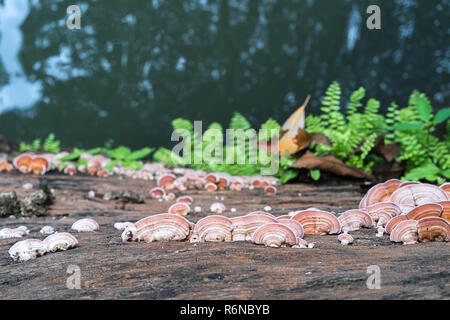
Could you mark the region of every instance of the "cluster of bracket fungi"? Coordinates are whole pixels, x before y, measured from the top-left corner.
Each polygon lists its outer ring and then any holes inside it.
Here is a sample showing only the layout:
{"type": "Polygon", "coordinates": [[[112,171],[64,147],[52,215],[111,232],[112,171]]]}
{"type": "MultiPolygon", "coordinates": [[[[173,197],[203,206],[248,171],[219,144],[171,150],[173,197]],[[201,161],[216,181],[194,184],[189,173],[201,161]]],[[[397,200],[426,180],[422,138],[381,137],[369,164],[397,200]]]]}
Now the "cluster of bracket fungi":
{"type": "Polygon", "coordinates": [[[159,163],[147,163],[143,164],[142,169],[137,170],[119,165],[114,166],[111,171],[106,169],[112,159],[102,154],[97,155],[93,155],[86,153],[80,154],[80,159],[85,160],[86,165],[80,165],[76,166],[71,162],[58,160],[68,155],[67,151],[56,155],[51,153],[37,154],[30,152],[26,152],[14,158],[11,165],[6,159],[0,159],[0,172],[6,171],[11,172],[15,169],[24,174],[44,175],[51,171],[59,171],[67,175],[86,174],[104,177],[115,174],[116,175],[134,179],[153,180],[157,180],[159,188],[153,190],[154,197],[159,197],[165,199],[173,197],[173,192],[180,192],[190,189],[204,189],[212,192],[218,190],[223,190],[227,189],[237,191],[247,188],[252,189],[256,188],[263,189],[267,195],[275,195],[277,192],[276,186],[278,179],[273,177],[253,176],[254,177],[242,176],[233,176],[226,173],[211,173],[201,170],[196,170],[185,168],[176,168],[170,169],[159,163]]]}
{"type": "MultiPolygon", "coordinates": [[[[158,186],[150,190],[151,198],[177,200],[165,213],[156,214],[143,218],[135,223],[129,222],[116,223],[114,227],[122,231],[122,242],[137,241],[149,242],[160,241],[186,241],[191,243],[208,242],[231,242],[248,241],[255,244],[273,247],[312,248],[315,244],[306,242],[303,235],[338,235],[337,239],[344,245],[352,244],[355,238],[349,233],[364,228],[376,228],[378,237],[389,234],[391,241],[407,244],[430,241],[450,241],[450,182],[440,186],[416,182],[407,182],[393,179],[373,186],[362,199],[357,209],[353,209],[337,214],[314,208],[291,212],[286,215],[276,216],[266,211],[257,211],[231,218],[221,215],[226,209],[224,203],[216,202],[211,205],[212,214],[193,223],[186,218],[191,211],[190,207],[195,200],[189,196],[175,197],[174,191],[183,191],[189,188],[198,188],[213,191],[220,189],[242,190],[242,188],[264,188],[267,194],[275,194],[277,179],[262,177],[233,177],[226,174],[205,173],[188,169],[173,169],[173,173],[154,163],[151,172],[156,178],[158,186]]],[[[8,252],[15,261],[25,261],[54,251],[70,249],[78,245],[77,239],[69,233],[63,232],[52,234],[42,241],[37,239],[23,240],[13,245],[8,252]]],[[[73,223],[72,230],[79,232],[91,232],[99,229],[98,223],[89,217],[73,223]]],[[[28,234],[25,226],[14,229],[0,229],[0,238],[21,237],[28,234]]],[[[18,160],[13,165],[26,171],[18,160]]]]}

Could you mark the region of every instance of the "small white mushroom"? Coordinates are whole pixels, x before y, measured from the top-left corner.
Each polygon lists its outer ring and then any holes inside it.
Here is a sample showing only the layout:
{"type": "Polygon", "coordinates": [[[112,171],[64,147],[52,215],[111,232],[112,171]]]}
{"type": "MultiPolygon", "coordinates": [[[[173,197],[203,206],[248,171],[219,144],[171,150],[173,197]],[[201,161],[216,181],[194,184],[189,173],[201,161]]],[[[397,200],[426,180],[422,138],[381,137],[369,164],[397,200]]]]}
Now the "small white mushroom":
{"type": "Polygon", "coordinates": [[[263,210],[267,212],[271,211],[273,209],[269,206],[265,206],[263,210]]]}
{"type": "Polygon", "coordinates": [[[55,231],[53,227],[49,226],[44,226],[40,231],[41,234],[45,235],[49,235],[55,233],[55,231]]]}
{"type": "Polygon", "coordinates": [[[194,212],[199,213],[203,210],[202,209],[200,206],[196,206],[194,209],[194,212]]]}
{"type": "Polygon", "coordinates": [[[41,240],[35,239],[29,239],[21,241],[16,243],[10,248],[8,252],[11,258],[15,261],[21,262],[36,258],[43,255],[47,252],[47,248],[41,240]]]}
{"type": "Polygon", "coordinates": [[[77,221],[72,225],[71,229],[72,229],[79,232],[90,232],[94,231],[99,230],[99,226],[97,222],[94,220],[90,218],[85,218],[77,221]]]}
{"type": "Polygon", "coordinates": [[[133,223],[129,222],[118,222],[114,224],[114,228],[118,230],[124,230],[129,226],[133,225],[133,223]]]}

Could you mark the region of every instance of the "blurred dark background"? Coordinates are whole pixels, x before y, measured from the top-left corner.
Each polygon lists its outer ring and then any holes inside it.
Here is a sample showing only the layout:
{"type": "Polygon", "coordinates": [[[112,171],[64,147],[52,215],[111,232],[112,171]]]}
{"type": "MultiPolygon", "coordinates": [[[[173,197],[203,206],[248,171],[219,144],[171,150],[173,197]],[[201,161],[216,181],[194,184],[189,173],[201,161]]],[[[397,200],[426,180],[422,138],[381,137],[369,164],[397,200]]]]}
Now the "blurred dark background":
{"type": "Polygon", "coordinates": [[[109,139],[133,147],[170,145],[171,120],[178,117],[204,121],[206,125],[214,121],[227,125],[233,112],[240,111],[256,128],[270,116],[281,122],[311,93],[312,99],[307,112],[318,113],[321,97],[330,83],[336,79],[342,85],[344,102],[351,92],[361,86],[366,88],[368,96],[380,99],[384,109],[394,100],[401,106],[405,105],[412,90],[419,89],[429,96],[435,110],[450,106],[450,0],[368,0],[94,0],[84,1],[26,0],[0,0],[0,134],[11,139],[30,141],[35,138],[44,138],[52,131],[67,146],[91,147],[101,145],[109,139]],[[371,3],[381,7],[382,30],[368,30],[366,26],[366,9],[371,3]],[[69,30],[66,26],[66,8],[73,4],[79,5],[82,11],[81,30],[69,30]]]}

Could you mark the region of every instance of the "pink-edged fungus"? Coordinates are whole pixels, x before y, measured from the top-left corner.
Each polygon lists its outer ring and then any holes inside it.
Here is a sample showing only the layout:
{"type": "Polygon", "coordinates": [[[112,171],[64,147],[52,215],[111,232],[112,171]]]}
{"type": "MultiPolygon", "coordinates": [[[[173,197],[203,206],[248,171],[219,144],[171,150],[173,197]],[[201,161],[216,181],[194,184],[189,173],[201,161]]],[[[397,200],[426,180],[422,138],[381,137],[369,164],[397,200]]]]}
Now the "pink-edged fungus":
{"type": "Polygon", "coordinates": [[[439,217],[429,217],[418,220],[417,226],[419,237],[419,241],[423,242],[430,241],[450,241],[450,224],[446,220],[439,217]]]}
{"type": "Polygon", "coordinates": [[[165,190],[169,189],[176,179],[175,175],[171,174],[164,174],[160,176],[157,181],[158,186],[167,189],[165,190]]]}
{"type": "Polygon", "coordinates": [[[110,175],[108,174],[110,174],[108,170],[105,170],[103,169],[96,172],[96,173],[98,177],[105,177],[110,175]]]}
{"type": "Polygon", "coordinates": [[[374,222],[378,222],[380,218],[380,216],[386,216],[388,213],[390,217],[389,220],[385,221],[387,223],[390,219],[391,218],[399,215],[402,214],[401,208],[394,203],[390,202],[383,202],[381,203],[374,204],[372,205],[367,207],[366,209],[369,215],[370,215],[374,222]]]}
{"type": "Polygon", "coordinates": [[[201,219],[196,223],[190,238],[191,243],[212,241],[215,242],[219,242],[224,241],[228,242],[232,241],[232,234],[233,226],[232,221],[228,218],[223,216],[215,215],[211,215],[201,219]]]}
{"type": "Polygon", "coordinates": [[[283,219],[281,220],[279,220],[278,223],[282,224],[290,228],[294,233],[296,237],[297,238],[303,238],[304,234],[304,230],[302,226],[298,221],[290,219],[289,220],[283,219]]]}
{"type": "Polygon", "coordinates": [[[43,240],[43,243],[47,249],[48,252],[64,251],[75,247],[79,244],[78,243],[77,239],[71,234],[66,232],[62,232],[60,233],[55,233],[51,235],[50,235],[43,240]]]}
{"type": "Polygon", "coordinates": [[[182,241],[187,239],[190,234],[192,226],[190,222],[184,217],[177,215],[163,213],[161,214],[153,215],[142,219],[135,223],[135,225],[127,228],[122,236],[123,241],[143,241],[147,242],[162,241],[182,241]]]}
{"type": "Polygon", "coordinates": [[[212,192],[216,191],[218,188],[216,184],[212,183],[207,183],[204,187],[207,191],[212,192]]]}
{"type": "Polygon", "coordinates": [[[283,220],[289,220],[293,217],[289,215],[284,215],[276,217],[277,222],[278,221],[283,220]]]}
{"type": "Polygon", "coordinates": [[[338,237],[338,242],[339,240],[342,245],[347,245],[353,243],[354,240],[352,236],[349,234],[345,232],[343,233],[341,233],[338,237]]]}
{"type": "Polygon", "coordinates": [[[285,225],[278,223],[268,223],[257,228],[253,234],[252,238],[252,242],[256,244],[262,244],[269,247],[282,247],[289,246],[289,247],[297,245],[297,239],[293,230],[285,225]]]}
{"type": "Polygon", "coordinates": [[[390,240],[393,242],[401,242],[405,244],[412,244],[417,243],[418,237],[418,221],[414,220],[406,220],[397,224],[390,234],[390,240]]]}
{"type": "Polygon", "coordinates": [[[409,185],[414,184],[420,184],[420,182],[410,181],[406,181],[402,182],[399,186],[399,188],[409,185]]]}
{"type": "Polygon", "coordinates": [[[5,228],[0,230],[0,240],[3,239],[17,238],[21,238],[26,235],[29,234],[29,231],[27,227],[23,226],[15,228],[12,229],[10,228],[5,228]]]}
{"type": "Polygon", "coordinates": [[[275,195],[277,194],[277,190],[276,187],[272,186],[266,186],[264,189],[265,194],[271,196],[275,195]]]}
{"type": "Polygon", "coordinates": [[[255,230],[262,225],[269,223],[273,223],[276,222],[276,219],[265,215],[247,215],[245,216],[232,217],[231,220],[233,225],[232,236],[232,241],[251,241],[251,238],[255,230]]]}
{"type": "MultiPolygon", "coordinates": [[[[176,195],[172,192],[171,192],[167,194],[165,198],[166,200],[171,201],[175,199],[176,197],[176,195]]],[[[188,205],[190,204],[188,203],[187,203],[188,205]]]]}
{"type": "Polygon", "coordinates": [[[230,182],[229,178],[225,176],[221,175],[219,175],[217,185],[220,190],[224,190],[229,186],[230,182]]]}
{"type": "Polygon", "coordinates": [[[224,212],[225,212],[226,208],[224,204],[220,202],[213,202],[210,207],[210,211],[215,213],[220,214],[224,212]]]}
{"type": "Polygon", "coordinates": [[[29,166],[29,171],[34,174],[44,175],[48,170],[49,170],[50,166],[49,162],[43,157],[34,157],[31,162],[29,166]]]}
{"type": "Polygon", "coordinates": [[[436,186],[429,184],[424,184],[412,184],[402,187],[398,189],[391,195],[390,200],[391,202],[396,203],[399,207],[406,206],[411,206],[416,207],[428,203],[432,203],[449,200],[446,192],[440,188],[436,186]]]}
{"type": "Polygon", "coordinates": [[[255,211],[251,212],[247,214],[248,216],[257,215],[264,215],[275,219],[276,217],[273,215],[265,211],[255,211]]]}
{"type": "Polygon", "coordinates": [[[209,183],[217,184],[218,182],[218,175],[213,173],[208,174],[205,178],[205,180],[209,183]]]}
{"type": "Polygon", "coordinates": [[[15,261],[23,262],[32,259],[42,256],[47,253],[47,248],[41,240],[37,239],[26,239],[28,240],[23,240],[16,243],[10,248],[8,252],[11,258],[15,261]]]}
{"type": "Polygon", "coordinates": [[[183,203],[187,203],[188,205],[192,205],[192,204],[194,201],[195,200],[191,197],[186,195],[187,196],[181,196],[177,198],[176,202],[183,203]]]}
{"type": "Polygon", "coordinates": [[[446,192],[449,198],[450,198],[450,183],[445,183],[441,185],[440,188],[441,189],[446,192]]]}
{"type": "Polygon", "coordinates": [[[367,228],[371,228],[374,223],[370,215],[362,210],[353,209],[355,210],[348,210],[338,217],[339,222],[341,226],[343,232],[347,232],[359,230],[362,227],[367,228]]]}
{"type": "Polygon", "coordinates": [[[329,212],[317,210],[304,210],[294,215],[291,219],[298,221],[303,227],[305,234],[317,235],[332,234],[337,234],[341,232],[341,227],[338,219],[334,215],[329,212]]]}
{"type": "Polygon", "coordinates": [[[90,218],[85,218],[78,220],[72,225],[71,229],[76,231],[79,232],[91,232],[99,230],[99,226],[97,222],[94,220],[90,218]]]}
{"type": "Polygon", "coordinates": [[[30,172],[30,165],[35,155],[32,153],[26,153],[16,157],[13,161],[13,164],[16,169],[23,173],[27,173],[30,172]]]}
{"type": "Polygon", "coordinates": [[[156,199],[160,198],[163,198],[165,195],[166,194],[164,189],[160,187],[154,187],[156,188],[152,188],[149,193],[152,198],[156,199]]]}
{"type": "Polygon", "coordinates": [[[385,227],[385,229],[386,233],[390,234],[392,231],[400,222],[408,220],[408,217],[405,215],[400,215],[395,217],[394,217],[390,220],[388,222],[385,227]]]}
{"type": "Polygon", "coordinates": [[[68,175],[72,176],[77,174],[77,170],[75,166],[71,165],[67,165],[64,169],[64,173],[68,175]]]}
{"type": "Polygon", "coordinates": [[[443,210],[443,208],[441,205],[434,203],[429,203],[427,204],[421,205],[415,208],[408,213],[407,216],[409,220],[419,220],[426,217],[440,217],[443,210]]]}
{"type": "Polygon", "coordinates": [[[450,223],[450,201],[443,201],[436,203],[440,205],[441,205],[443,209],[441,216],[444,219],[448,222],[450,223]]]}
{"type": "Polygon", "coordinates": [[[364,202],[360,204],[360,208],[365,208],[376,203],[388,201],[392,193],[397,189],[401,182],[400,180],[393,179],[376,185],[369,190],[364,198],[364,202]]]}
{"type": "Polygon", "coordinates": [[[181,216],[185,216],[191,211],[190,206],[186,203],[176,203],[172,205],[171,205],[168,210],[168,213],[173,214],[179,215],[181,216]]]}

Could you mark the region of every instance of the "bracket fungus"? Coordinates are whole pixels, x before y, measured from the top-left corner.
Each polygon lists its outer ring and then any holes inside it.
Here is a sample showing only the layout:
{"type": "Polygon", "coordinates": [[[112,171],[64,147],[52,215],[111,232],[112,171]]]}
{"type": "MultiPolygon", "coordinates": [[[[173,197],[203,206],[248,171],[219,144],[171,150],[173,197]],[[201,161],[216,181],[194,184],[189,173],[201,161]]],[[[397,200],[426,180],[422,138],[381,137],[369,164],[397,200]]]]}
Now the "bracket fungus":
{"type": "Polygon", "coordinates": [[[216,184],[212,183],[206,183],[204,187],[207,191],[212,192],[216,191],[218,188],[216,184]]]}
{"type": "Polygon", "coordinates": [[[44,226],[39,232],[44,235],[50,235],[54,233],[55,233],[55,231],[53,227],[49,226],[44,226]]]}
{"type": "Polygon", "coordinates": [[[408,220],[408,217],[405,215],[400,215],[398,216],[397,216],[388,221],[388,222],[385,227],[385,229],[386,233],[390,234],[392,231],[400,222],[408,220]]]}
{"type": "Polygon", "coordinates": [[[192,197],[188,196],[181,196],[176,199],[176,202],[183,203],[188,203],[186,204],[191,205],[194,201],[194,199],[192,197]]]}
{"type": "Polygon", "coordinates": [[[293,231],[297,238],[303,238],[304,234],[304,230],[302,225],[297,221],[292,219],[286,220],[288,219],[281,219],[283,220],[279,220],[278,223],[282,224],[288,227],[293,231]]]}
{"type": "Polygon", "coordinates": [[[0,230],[0,240],[3,239],[17,238],[21,238],[24,236],[29,234],[29,231],[27,227],[25,226],[19,226],[21,227],[13,228],[14,229],[9,228],[5,228],[0,230]]]}
{"type": "Polygon", "coordinates": [[[264,191],[266,195],[273,196],[277,194],[277,190],[276,187],[269,185],[264,188],[264,191]]]}
{"type": "Polygon", "coordinates": [[[173,214],[175,214],[181,216],[185,216],[191,211],[190,206],[186,203],[175,203],[169,207],[168,212],[168,213],[173,214]]]}
{"type": "Polygon", "coordinates": [[[390,197],[390,201],[396,204],[400,207],[404,206],[411,207],[416,207],[428,203],[432,203],[449,200],[447,193],[439,187],[429,184],[413,184],[407,185],[396,190],[390,197]]]}
{"type": "Polygon", "coordinates": [[[64,251],[75,247],[78,245],[78,240],[71,234],[66,232],[63,232],[59,233],[55,233],[51,235],[50,235],[43,240],[43,243],[47,249],[48,252],[64,251]]]}
{"type": "Polygon", "coordinates": [[[232,236],[232,241],[250,241],[253,234],[256,229],[261,226],[268,223],[273,223],[277,221],[274,218],[266,215],[247,215],[245,216],[232,217],[231,220],[233,225],[232,236]]]}
{"type": "Polygon", "coordinates": [[[353,209],[355,210],[348,210],[338,217],[339,222],[341,226],[343,232],[347,232],[359,230],[361,227],[370,228],[373,226],[374,222],[369,214],[361,210],[353,209]]]}
{"type": "Polygon", "coordinates": [[[228,218],[223,216],[215,215],[211,215],[201,219],[196,223],[191,236],[190,241],[191,243],[200,242],[212,241],[216,242],[225,241],[227,242],[232,241],[232,234],[233,226],[232,221],[228,218]]]}
{"type": "Polygon", "coordinates": [[[167,189],[165,190],[169,189],[176,179],[175,175],[171,174],[164,174],[159,177],[157,181],[158,186],[167,189]]]}
{"type": "Polygon", "coordinates": [[[150,216],[142,219],[135,223],[135,225],[126,228],[122,236],[123,241],[143,241],[147,242],[162,241],[182,241],[187,239],[191,231],[191,223],[185,218],[181,216],[172,214],[163,213],[150,216]]]}
{"type": "Polygon", "coordinates": [[[36,239],[26,239],[28,240],[23,240],[16,243],[10,248],[8,252],[11,258],[15,261],[21,262],[36,258],[42,256],[47,253],[47,249],[42,240],[36,239]]]}
{"type": "Polygon", "coordinates": [[[443,201],[436,203],[440,205],[441,205],[443,209],[441,216],[444,219],[448,222],[450,223],[450,201],[443,201]]]}
{"type": "Polygon", "coordinates": [[[226,208],[224,204],[220,202],[213,202],[210,207],[210,211],[215,213],[220,214],[224,212],[225,212],[226,208]]]}
{"type": "Polygon", "coordinates": [[[400,180],[392,179],[374,186],[369,190],[363,198],[360,204],[360,208],[365,208],[376,203],[388,201],[393,192],[398,188],[401,182],[400,180]]]}
{"type": "Polygon", "coordinates": [[[440,217],[443,210],[443,208],[441,205],[434,203],[430,203],[422,205],[421,205],[413,209],[406,215],[408,219],[413,220],[419,220],[423,218],[430,217],[440,217]]]}
{"type": "Polygon", "coordinates": [[[11,164],[6,161],[0,161],[0,172],[5,172],[3,171],[10,172],[15,168],[11,165],[11,164]]]}
{"type": "Polygon", "coordinates": [[[264,244],[265,246],[274,247],[296,246],[298,241],[296,236],[293,230],[287,226],[279,223],[269,223],[261,226],[254,231],[252,238],[252,242],[256,244],[264,244]]]}
{"type": "Polygon", "coordinates": [[[394,203],[390,202],[381,202],[367,207],[366,209],[368,213],[371,217],[374,222],[378,222],[382,216],[384,220],[387,218],[390,218],[386,221],[384,221],[386,223],[393,217],[397,216],[401,214],[402,214],[401,208],[394,203]]]}
{"type": "Polygon", "coordinates": [[[165,196],[165,190],[163,188],[159,187],[154,187],[156,188],[152,188],[149,193],[151,197],[155,199],[162,198],[165,196]]]}
{"type": "Polygon", "coordinates": [[[118,222],[114,224],[114,228],[121,231],[122,230],[124,230],[128,227],[134,225],[133,223],[129,222],[118,222]]]}
{"type": "Polygon", "coordinates": [[[412,244],[417,243],[418,237],[418,222],[415,220],[406,220],[397,224],[390,234],[390,240],[394,242],[401,242],[405,244],[412,244]]]}
{"type": "Polygon", "coordinates": [[[306,211],[301,211],[295,214],[292,219],[297,221],[303,226],[305,234],[317,235],[332,234],[337,234],[341,232],[341,227],[338,219],[334,215],[329,212],[317,210],[304,210],[306,211]]]}
{"type": "Polygon", "coordinates": [[[446,220],[439,217],[429,217],[418,220],[417,226],[419,237],[420,242],[432,241],[446,241],[446,242],[450,241],[450,224],[446,220]]]}
{"type": "Polygon", "coordinates": [[[265,211],[254,211],[249,213],[248,212],[247,216],[259,215],[263,215],[276,219],[276,217],[270,213],[265,211]]]}
{"type": "Polygon", "coordinates": [[[450,198],[450,183],[444,183],[444,184],[440,186],[440,190],[441,189],[446,192],[449,198],[450,198]]]}
{"type": "Polygon", "coordinates": [[[278,221],[283,220],[290,220],[292,217],[289,215],[284,215],[276,217],[277,222],[278,221]]]}
{"type": "Polygon", "coordinates": [[[345,232],[338,236],[338,239],[342,245],[347,245],[353,243],[354,240],[352,236],[349,234],[345,232]]]}
{"type": "Polygon", "coordinates": [[[99,230],[99,226],[97,222],[94,220],[90,218],[84,218],[77,221],[72,225],[71,229],[76,231],[79,232],[91,232],[99,230]]]}

